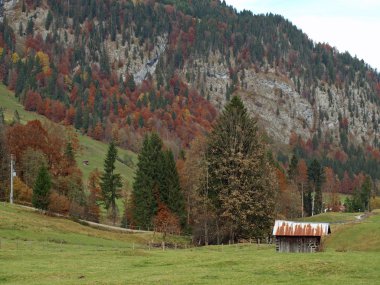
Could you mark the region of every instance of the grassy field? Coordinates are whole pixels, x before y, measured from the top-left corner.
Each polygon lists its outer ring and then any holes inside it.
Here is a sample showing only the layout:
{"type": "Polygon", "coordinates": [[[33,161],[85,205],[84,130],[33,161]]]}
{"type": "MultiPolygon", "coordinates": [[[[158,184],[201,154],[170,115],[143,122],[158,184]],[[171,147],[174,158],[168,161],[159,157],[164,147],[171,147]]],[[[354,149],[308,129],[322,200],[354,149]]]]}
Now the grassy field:
{"type": "MultiPolygon", "coordinates": [[[[373,239],[365,249],[363,245],[371,232],[374,237],[380,237],[380,213],[378,212],[361,223],[351,223],[340,228],[328,238],[326,252],[314,254],[278,254],[272,245],[263,245],[245,244],[226,246],[213,246],[198,248],[160,250],[147,248],[147,242],[152,239],[159,241],[159,237],[151,234],[123,234],[97,230],[83,226],[68,220],[44,216],[6,204],[0,204],[0,284],[323,284],[379,284],[380,276],[380,239],[373,239]],[[344,251],[340,248],[342,240],[347,240],[347,245],[344,251]]],[[[177,238],[173,241],[185,245],[187,239],[177,238]]]]}
{"type": "Polygon", "coordinates": [[[359,216],[363,213],[353,213],[333,212],[326,212],[328,213],[324,213],[310,217],[308,217],[301,219],[300,220],[308,222],[318,222],[337,223],[337,224],[342,223],[355,221],[357,220],[357,216],[359,216]]]}
{"type": "MultiPolygon", "coordinates": [[[[107,151],[108,145],[104,143],[95,140],[87,136],[81,135],[78,131],[78,136],[81,147],[80,153],[78,153],[76,158],[79,166],[83,173],[84,180],[86,181],[90,172],[95,169],[103,170],[103,163],[107,151]],[[81,162],[89,160],[89,165],[85,165],[81,162]]],[[[11,91],[7,90],[4,85],[0,84],[0,107],[5,108],[5,117],[6,121],[12,121],[16,109],[20,116],[21,123],[25,123],[28,121],[37,119],[43,122],[50,121],[43,116],[37,114],[37,113],[25,111],[23,107],[16,99],[11,91]]],[[[128,181],[128,185],[132,185],[134,173],[134,169],[117,161],[116,164],[116,169],[122,176],[124,180],[128,181]]],[[[121,159],[128,155],[136,166],[137,160],[137,155],[130,151],[118,148],[118,155],[121,159]]]]}

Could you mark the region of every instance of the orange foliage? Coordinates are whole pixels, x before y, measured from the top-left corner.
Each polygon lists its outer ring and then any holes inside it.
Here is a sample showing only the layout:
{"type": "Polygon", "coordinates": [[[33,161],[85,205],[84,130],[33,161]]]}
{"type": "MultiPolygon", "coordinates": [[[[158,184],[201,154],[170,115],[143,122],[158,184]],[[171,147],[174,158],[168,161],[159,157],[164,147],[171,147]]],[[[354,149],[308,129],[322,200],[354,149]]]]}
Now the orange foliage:
{"type": "Polygon", "coordinates": [[[70,207],[70,202],[66,196],[61,195],[54,191],[54,192],[51,193],[50,198],[49,204],[48,206],[48,210],[53,213],[57,213],[63,215],[68,215],[70,207]]]}
{"type": "Polygon", "coordinates": [[[14,195],[15,199],[18,203],[25,204],[31,204],[32,198],[32,189],[27,186],[20,178],[16,177],[15,176],[14,183],[14,195]]]}
{"type": "Polygon", "coordinates": [[[179,234],[180,232],[180,225],[178,217],[171,212],[166,205],[160,202],[159,202],[157,215],[156,215],[154,219],[154,223],[155,231],[161,232],[165,235],[163,236],[165,237],[167,233],[175,234],[179,234]]]}

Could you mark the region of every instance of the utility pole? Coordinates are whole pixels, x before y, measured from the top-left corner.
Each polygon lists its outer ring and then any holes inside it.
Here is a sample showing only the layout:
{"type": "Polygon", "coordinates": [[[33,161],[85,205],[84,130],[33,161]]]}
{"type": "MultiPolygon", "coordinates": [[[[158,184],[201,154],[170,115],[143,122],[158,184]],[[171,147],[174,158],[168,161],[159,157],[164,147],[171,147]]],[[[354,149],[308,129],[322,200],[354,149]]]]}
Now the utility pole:
{"type": "Polygon", "coordinates": [[[13,178],[15,173],[14,170],[14,156],[15,155],[11,154],[11,182],[10,199],[10,204],[13,204],[14,200],[13,202],[14,195],[13,184],[13,178]]]}

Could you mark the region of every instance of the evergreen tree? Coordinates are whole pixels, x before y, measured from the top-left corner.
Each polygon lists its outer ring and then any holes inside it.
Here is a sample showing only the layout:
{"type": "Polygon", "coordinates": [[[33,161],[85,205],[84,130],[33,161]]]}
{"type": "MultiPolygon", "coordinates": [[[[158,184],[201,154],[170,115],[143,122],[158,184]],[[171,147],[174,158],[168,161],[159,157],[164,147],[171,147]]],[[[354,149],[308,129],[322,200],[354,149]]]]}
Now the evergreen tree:
{"type": "Polygon", "coordinates": [[[362,211],[370,211],[370,202],[372,186],[372,182],[369,176],[367,176],[361,188],[361,198],[363,205],[362,211]]]}
{"type": "Polygon", "coordinates": [[[159,189],[159,183],[160,173],[162,170],[161,162],[162,162],[161,156],[162,142],[157,134],[153,133],[154,134],[145,136],[141,150],[139,154],[135,180],[133,186],[133,200],[134,204],[133,213],[133,221],[139,226],[145,229],[152,227],[153,219],[157,211],[157,197],[159,189]]]}
{"type": "Polygon", "coordinates": [[[76,129],[80,129],[82,127],[83,123],[83,112],[81,104],[80,104],[77,109],[75,115],[74,121],[74,125],[76,129]]]}
{"type": "Polygon", "coordinates": [[[160,199],[169,209],[173,213],[177,215],[179,219],[182,226],[184,226],[186,216],[184,203],[184,199],[182,191],[180,187],[179,177],[176,165],[172,151],[168,150],[162,153],[162,165],[160,181],[160,199]]]}
{"type": "Polygon", "coordinates": [[[135,89],[136,87],[136,85],[133,74],[132,74],[128,77],[127,86],[132,93],[135,89]]]}
{"type": "Polygon", "coordinates": [[[26,29],[26,35],[33,35],[34,33],[34,23],[32,18],[29,18],[26,29]]]}
{"type": "Polygon", "coordinates": [[[53,20],[53,17],[51,12],[49,9],[45,22],[45,29],[48,30],[49,30],[51,24],[53,20]]]}
{"type": "Polygon", "coordinates": [[[298,159],[296,155],[294,154],[293,154],[291,159],[288,171],[288,179],[292,181],[294,181],[294,180],[297,175],[298,159]]]}
{"type": "Polygon", "coordinates": [[[72,142],[68,142],[66,146],[65,152],[65,156],[69,164],[69,165],[74,166],[76,165],[75,154],[74,150],[71,143],[72,142]]]}
{"type": "Polygon", "coordinates": [[[47,210],[47,208],[49,204],[49,198],[51,185],[51,181],[50,176],[46,167],[42,166],[39,171],[37,178],[34,185],[33,190],[32,203],[34,207],[43,210],[47,210]]]}
{"type": "Polygon", "coordinates": [[[307,205],[305,202],[306,210],[310,215],[318,214],[322,212],[322,185],[324,181],[324,171],[319,162],[315,158],[308,168],[308,173],[309,190],[307,196],[307,205]]]}
{"type": "Polygon", "coordinates": [[[218,218],[216,222],[222,239],[236,240],[240,238],[260,237],[267,236],[270,232],[274,217],[275,179],[274,172],[268,160],[265,146],[259,136],[255,120],[250,118],[241,100],[234,96],[217,121],[214,129],[209,137],[207,154],[209,190],[208,195],[215,209],[218,218]]]}
{"type": "Polygon", "coordinates": [[[106,158],[104,162],[104,171],[101,177],[101,182],[100,184],[103,198],[106,209],[111,211],[111,216],[114,224],[115,224],[117,215],[117,210],[116,199],[121,197],[120,189],[122,185],[120,174],[114,173],[115,169],[115,164],[117,156],[117,149],[113,141],[110,142],[106,158]]]}

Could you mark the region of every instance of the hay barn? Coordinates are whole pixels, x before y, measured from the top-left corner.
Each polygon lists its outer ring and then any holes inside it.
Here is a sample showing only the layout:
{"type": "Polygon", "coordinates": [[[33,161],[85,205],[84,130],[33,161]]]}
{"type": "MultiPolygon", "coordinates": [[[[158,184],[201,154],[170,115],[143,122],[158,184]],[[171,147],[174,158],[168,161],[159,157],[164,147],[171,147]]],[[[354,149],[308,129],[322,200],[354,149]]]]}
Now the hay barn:
{"type": "Polygon", "coordinates": [[[326,236],[331,233],[330,225],[327,223],[318,223],[296,222],[280,220],[276,220],[273,230],[273,236],[275,237],[276,245],[276,252],[318,252],[321,248],[321,240],[323,236],[326,236]]]}

